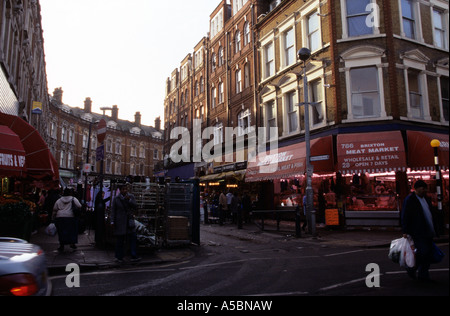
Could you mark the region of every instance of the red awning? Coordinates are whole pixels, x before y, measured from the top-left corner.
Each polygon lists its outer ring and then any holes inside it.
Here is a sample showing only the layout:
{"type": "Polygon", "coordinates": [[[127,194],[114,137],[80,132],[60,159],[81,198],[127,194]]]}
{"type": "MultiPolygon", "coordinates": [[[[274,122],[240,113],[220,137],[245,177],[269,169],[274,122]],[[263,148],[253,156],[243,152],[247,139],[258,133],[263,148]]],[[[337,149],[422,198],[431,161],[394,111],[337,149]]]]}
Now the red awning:
{"type": "Polygon", "coordinates": [[[407,132],[408,144],[408,167],[414,170],[435,170],[434,154],[434,150],[431,146],[431,141],[435,139],[439,140],[441,142],[441,146],[439,149],[439,161],[441,168],[448,170],[449,168],[449,134],[440,134],[425,132],[409,131],[407,132]]]}
{"type": "Polygon", "coordinates": [[[21,142],[26,153],[26,159],[27,175],[32,178],[37,179],[51,178],[53,180],[59,180],[59,171],[57,162],[51,153],[46,143],[37,130],[19,117],[6,114],[0,112],[0,125],[4,125],[8,127],[19,136],[21,142]]]}
{"type": "Polygon", "coordinates": [[[406,171],[406,156],[404,142],[400,131],[394,131],[392,132],[381,132],[354,134],[346,134],[338,136],[337,150],[338,154],[338,170],[343,174],[374,173],[398,171],[406,171]]]}
{"type": "MultiPolygon", "coordinates": [[[[259,154],[254,162],[250,162],[246,174],[246,182],[253,182],[295,177],[303,175],[306,171],[306,143],[300,143],[283,148],[280,148],[277,152],[273,153],[267,152],[263,154],[259,154]]],[[[311,141],[311,149],[312,163],[315,173],[334,172],[333,156],[332,135],[328,137],[317,139],[311,141]]]]}
{"type": "Polygon", "coordinates": [[[25,176],[26,170],[26,153],[18,135],[14,133],[11,129],[5,126],[0,125],[0,177],[21,177],[25,176]]]}

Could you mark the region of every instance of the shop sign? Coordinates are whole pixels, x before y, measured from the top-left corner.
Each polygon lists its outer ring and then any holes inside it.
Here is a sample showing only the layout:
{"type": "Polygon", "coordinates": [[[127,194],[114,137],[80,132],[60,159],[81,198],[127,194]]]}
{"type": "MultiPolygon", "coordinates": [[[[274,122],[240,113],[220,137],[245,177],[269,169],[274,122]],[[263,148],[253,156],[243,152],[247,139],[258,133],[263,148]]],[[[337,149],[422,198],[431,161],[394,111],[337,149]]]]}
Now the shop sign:
{"type": "Polygon", "coordinates": [[[32,104],[32,114],[34,114],[41,115],[43,113],[42,106],[42,102],[40,102],[34,101],[32,104]]]}
{"type": "Polygon", "coordinates": [[[338,156],[339,170],[344,173],[381,172],[403,170],[406,166],[406,156],[403,141],[400,132],[386,132],[382,133],[340,135],[338,138],[338,156]]]}
{"type": "Polygon", "coordinates": [[[339,218],[339,213],[338,209],[328,209],[325,211],[326,221],[326,225],[329,226],[338,226],[340,225],[339,218]]]}

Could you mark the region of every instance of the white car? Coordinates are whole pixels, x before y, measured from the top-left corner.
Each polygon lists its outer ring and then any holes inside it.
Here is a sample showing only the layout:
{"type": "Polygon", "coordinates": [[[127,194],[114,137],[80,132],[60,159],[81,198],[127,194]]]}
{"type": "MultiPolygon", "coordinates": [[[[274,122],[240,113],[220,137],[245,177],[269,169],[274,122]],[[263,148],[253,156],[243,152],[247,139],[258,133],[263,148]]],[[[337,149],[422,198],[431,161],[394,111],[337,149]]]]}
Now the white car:
{"type": "Polygon", "coordinates": [[[12,238],[4,238],[0,237],[0,296],[51,296],[52,287],[51,282],[48,277],[48,273],[45,255],[43,251],[39,246],[31,244],[23,240],[12,238]]]}

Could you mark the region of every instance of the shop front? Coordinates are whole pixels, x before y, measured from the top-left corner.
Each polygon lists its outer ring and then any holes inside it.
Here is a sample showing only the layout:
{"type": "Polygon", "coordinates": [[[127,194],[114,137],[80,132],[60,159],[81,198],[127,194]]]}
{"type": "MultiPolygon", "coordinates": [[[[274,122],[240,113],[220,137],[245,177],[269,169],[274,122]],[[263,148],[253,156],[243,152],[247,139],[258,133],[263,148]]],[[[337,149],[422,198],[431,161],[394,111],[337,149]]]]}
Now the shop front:
{"type": "Polygon", "coordinates": [[[0,112],[0,174],[1,184],[0,207],[0,236],[15,237],[30,240],[31,230],[36,228],[38,211],[37,206],[37,199],[42,188],[52,188],[59,183],[59,170],[57,164],[48,147],[38,132],[30,125],[20,118],[0,112]]]}
{"type": "MultiPolygon", "coordinates": [[[[306,144],[303,142],[279,148],[276,152],[268,152],[260,154],[256,157],[255,161],[250,162],[247,169],[246,182],[253,183],[262,183],[258,197],[257,206],[258,210],[274,210],[278,212],[286,212],[295,211],[298,207],[302,207],[306,184],[306,144]]],[[[336,208],[336,201],[335,196],[330,187],[333,182],[334,169],[333,136],[319,138],[311,141],[311,163],[314,168],[313,184],[314,194],[314,204],[316,208],[321,210],[320,215],[322,223],[325,221],[326,205],[323,201],[328,200],[328,207],[332,208],[336,208]]]]}
{"type": "Polygon", "coordinates": [[[400,131],[352,134],[337,135],[338,172],[342,178],[339,183],[342,187],[341,198],[344,202],[346,223],[347,226],[400,226],[400,200],[397,191],[398,175],[407,171],[407,164],[405,148],[402,135],[400,131]]]}

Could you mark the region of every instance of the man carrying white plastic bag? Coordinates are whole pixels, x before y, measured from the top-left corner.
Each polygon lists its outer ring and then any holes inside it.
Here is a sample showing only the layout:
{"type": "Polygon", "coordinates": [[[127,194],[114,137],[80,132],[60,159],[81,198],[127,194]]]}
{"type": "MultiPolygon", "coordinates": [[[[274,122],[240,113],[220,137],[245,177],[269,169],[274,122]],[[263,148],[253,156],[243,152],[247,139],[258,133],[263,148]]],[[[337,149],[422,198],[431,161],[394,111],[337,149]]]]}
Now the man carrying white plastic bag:
{"type": "MultiPolygon", "coordinates": [[[[406,262],[408,275],[412,278],[422,281],[430,281],[429,271],[431,263],[433,262],[433,256],[435,248],[433,240],[436,235],[432,210],[432,205],[430,200],[427,195],[428,186],[424,181],[420,180],[415,183],[414,187],[415,191],[410,194],[405,200],[402,212],[402,227],[405,238],[411,237],[414,243],[416,263],[414,267],[410,267],[406,262]]],[[[404,260],[409,258],[408,251],[404,260]]]]}

